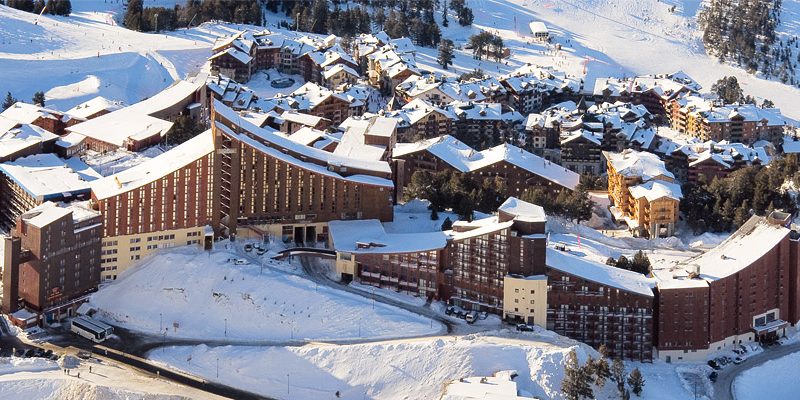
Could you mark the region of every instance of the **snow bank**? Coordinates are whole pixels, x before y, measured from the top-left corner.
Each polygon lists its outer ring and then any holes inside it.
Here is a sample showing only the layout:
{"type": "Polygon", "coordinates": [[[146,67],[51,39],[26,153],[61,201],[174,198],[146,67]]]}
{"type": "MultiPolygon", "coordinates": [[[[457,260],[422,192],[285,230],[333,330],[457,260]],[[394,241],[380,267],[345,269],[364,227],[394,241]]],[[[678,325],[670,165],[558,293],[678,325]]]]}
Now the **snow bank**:
{"type": "Polygon", "coordinates": [[[220,339],[285,341],[291,339],[326,340],[366,338],[391,338],[435,334],[444,328],[428,319],[381,303],[373,303],[367,298],[323,286],[319,286],[303,277],[274,271],[257,265],[234,265],[226,260],[238,257],[222,250],[208,253],[192,248],[181,248],[159,254],[148,259],[138,266],[123,273],[117,281],[103,287],[89,300],[99,311],[98,317],[110,323],[134,330],[157,334],[165,330],[168,337],[220,339]]]}
{"type": "Polygon", "coordinates": [[[28,400],[32,399],[43,400],[180,400],[187,398],[179,395],[163,395],[133,391],[105,386],[99,386],[84,382],[70,379],[41,379],[31,378],[6,381],[0,382],[0,397],[4,400],[28,400]]]}
{"type": "Polygon", "coordinates": [[[59,369],[58,363],[46,359],[37,357],[31,358],[9,357],[0,357],[0,375],[28,371],[42,371],[59,369]]]}
{"type": "Polygon", "coordinates": [[[800,371],[797,367],[800,362],[800,352],[796,352],[781,358],[768,361],[757,367],[744,371],[734,382],[735,397],[740,400],[771,399],[784,399],[797,398],[797,394],[800,393],[800,371]],[[768,383],[781,383],[779,384],[766,384],[768,383]]]}
{"type": "Polygon", "coordinates": [[[157,350],[150,354],[150,358],[200,376],[264,395],[300,399],[333,398],[334,392],[339,391],[343,399],[438,399],[445,384],[456,379],[472,376],[490,376],[501,370],[515,370],[520,374],[516,379],[519,389],[542,398],[561,398],[559,387],[563,374],[563,364],[568,351],[575,349],[582,363],[590,355],[596,356],[596,352],[583,345],[560,346],[535,340],[534,335],[518,335],[514,338],[469,335],[471,336],[430,338],[344,346],[312,344],[301,347],[278,348],[224,347],[210,348],[204,345],[193,347],[172,347],[157,350]],[[219,363],[219,378],[216,377],[217,359],[219,363]]]}

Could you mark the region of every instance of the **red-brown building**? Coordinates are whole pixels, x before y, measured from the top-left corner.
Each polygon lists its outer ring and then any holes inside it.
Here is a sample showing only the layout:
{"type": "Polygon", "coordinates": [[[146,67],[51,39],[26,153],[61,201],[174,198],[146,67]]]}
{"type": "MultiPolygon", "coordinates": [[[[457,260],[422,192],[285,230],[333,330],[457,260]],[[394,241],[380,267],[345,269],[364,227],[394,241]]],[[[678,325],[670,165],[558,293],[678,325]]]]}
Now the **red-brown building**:
{"type": "Polygon", "coordinates": [[[787,326],[798,320],[797,309],[798,290],[797,281],[797,243],[788,227],[789,215],[774,212],[769,218],[754,216],[719,246],[672,269],[654,271],[658,281],[658,316],[656,342],[659,358],[669,361],[690,360],[702,360],[711,353],[726,347],[753,342],[771,342],[783,335],[787,326]]]}
{"type": "Polygon", "coordinates": [[[269,129],[260,128],[237,115],[234,111],[218,101],[214,101],[212,127],[215,149],[214,192],[220,202],[219,211],[214,217],[213,225],[226,234],[245,234],[236,230],[240,226],[250,226],[282,240],[301,243],[327,240],[327,221],[339,219],[376,219],[389,222],[392,218],[392,198],[393,188],[390,165],[385,162],[342,157],[316,148],[301,145],[269,129]]]}
{"type": "Polygon", "coordinates": [[[23,307],[42,315],[47,323],[58,321],[64,315],[70,315],[100,283],[100,245],[102,234],[102,220],[99,213],[78,204],[63,206],[49,201],[20,215],[14,229],[4,243],[5,265],[3,277],[4,294],[2,308],[4,313],[13,313],[23,307]]]}

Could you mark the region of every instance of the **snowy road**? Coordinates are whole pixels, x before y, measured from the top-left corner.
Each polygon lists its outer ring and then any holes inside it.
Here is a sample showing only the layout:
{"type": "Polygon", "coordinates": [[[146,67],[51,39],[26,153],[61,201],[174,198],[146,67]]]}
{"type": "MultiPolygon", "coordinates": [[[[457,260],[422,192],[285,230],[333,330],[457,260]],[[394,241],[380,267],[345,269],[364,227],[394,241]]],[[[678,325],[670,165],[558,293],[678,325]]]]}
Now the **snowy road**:
{"type": "Polygon", "coordinates": [[[750,357],[743,363],[739,365],[732,364],[720,371],[717,382],[714,385],[715,400],[736,400],[733,383],[738,375],[747,370],[761,365],[768,361],[778,359],[794,352],[800,351],[800,343],[794,343],[789,345],[770,347],[763,352],[750,357]]]}

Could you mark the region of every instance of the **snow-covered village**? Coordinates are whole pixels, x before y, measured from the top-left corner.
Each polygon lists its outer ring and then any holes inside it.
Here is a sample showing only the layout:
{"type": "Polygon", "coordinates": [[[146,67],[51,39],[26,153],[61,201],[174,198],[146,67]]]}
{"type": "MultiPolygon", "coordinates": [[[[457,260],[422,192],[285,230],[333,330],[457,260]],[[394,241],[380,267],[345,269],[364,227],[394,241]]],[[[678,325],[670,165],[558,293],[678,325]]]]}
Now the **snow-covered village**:
{"type": "Polygon", "coordinates": [[[800,0],[0,0],[0,400],[352,399],[359,400],[800,399],[800,45],[800,0]]]}

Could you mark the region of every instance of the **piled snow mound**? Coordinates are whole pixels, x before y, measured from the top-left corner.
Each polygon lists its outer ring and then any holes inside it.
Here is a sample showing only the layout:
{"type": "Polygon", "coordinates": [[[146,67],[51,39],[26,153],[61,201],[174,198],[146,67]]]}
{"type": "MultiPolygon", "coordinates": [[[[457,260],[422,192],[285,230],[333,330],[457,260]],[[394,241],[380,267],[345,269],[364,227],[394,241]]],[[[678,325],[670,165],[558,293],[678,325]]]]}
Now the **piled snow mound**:
{"type": "Polygon", "coordinates": [[[157,350],[150,354],[150,358],[203,377],[267,396],[286,396],[287,378],[291,399],[309,399],[332,398],[335,392],[339,391],[343,399],[436,399],[441,396],[444,385],[454,380],[472,376],[491,376],[498,371],[515,370],[520,375],[515,379],[520,390],[544,398],[561,398],[559,386],[563,376],[563,364],[569,351],[575,349],[582,363],[591,355],[597,358],[597,353],[584,345],[561,346],[534,340],[534,335],[518,335],[514,338],[472,335],[468,336],[404,340],[343,346],[313,344],[300,347],[278,348],[228,347],[210,348],[204,345],[193,347],[171,347],[157,350]],[[217,359],[219,359],[219,379],[216,378],[217,359]]]}
{"type": "Polygon", "coordinates": [[[235,265],[227,260],[238,256],[224,251],[205,252],[192,248],[181,248],[158,254],[148,259],[138,266],[121,274],[118,280],[101,288],[89,301],[99,310],[96,316],[112,324],[139,331],[157,334],[164,328],[168,337],[242,340],[251,341],[283,341],[291,339],[326,340],[344,339],[408,337],[439,333],[443,327],[415,314],[379,303],[374,304],[367,298],[325,286],[319,286],[304,277],[277,272],[257,265],[235,265]]]}
{"type": "Polygon", "coordinates": [[[800,362],[800,352],[796,352],[778,359],[769,361],[757,367],[744,371],[734,382],[735,398],[742,400],[769,399],[786,399],[797,398],[797,394],[800,393],[800,381],[797,366],[800,362]],[[769,382],[781,384],[765,384],[769,382]]]}
{"type": "Polygon", "coordinates": [[[43,400],[178,400],[189,399],[182,396],[150,394],[102,386],[97,386],[90,383],[65,379],[18,379],[20,380],[3,381],[0,385],[0,398],[7,400],[28,400],[32,399],[43,400]]]}
{"type": "Polygon", "coordinates": [[[31,372],[53,370],[60,368],[57,363],[43,358],[35,357],[31,358],[9,357],[0,357],[0,375],[19,372],[31,372]]]}

